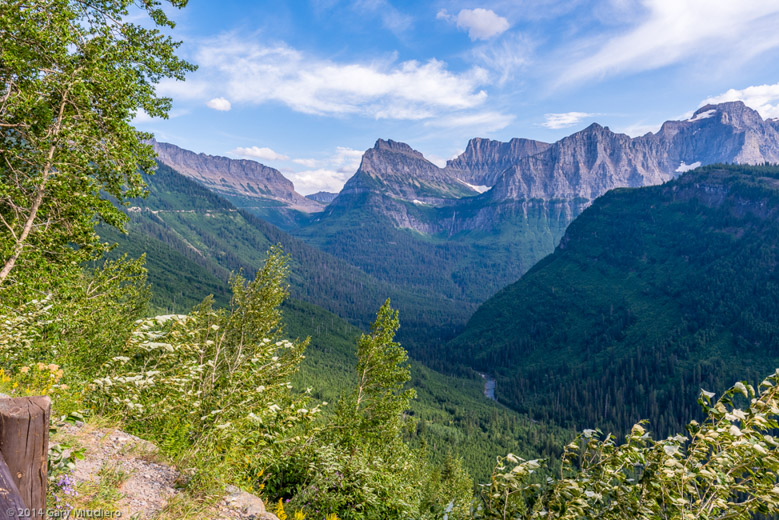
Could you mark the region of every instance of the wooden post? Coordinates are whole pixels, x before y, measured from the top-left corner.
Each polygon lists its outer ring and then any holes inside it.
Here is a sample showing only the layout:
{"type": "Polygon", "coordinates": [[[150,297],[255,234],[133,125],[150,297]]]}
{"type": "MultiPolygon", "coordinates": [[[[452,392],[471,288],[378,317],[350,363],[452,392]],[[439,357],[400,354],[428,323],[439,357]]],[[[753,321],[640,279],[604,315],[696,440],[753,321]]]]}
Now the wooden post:
{"type": "Polygon", "coordinates": [[[27,507],[23,501],[9,469],[0,454],[0,518],[10,519],[23,518],[28,515],[25,515],[27,507]]]}
{"type": "MultiPolygon", "coordinates": [[[[48,396],[35,396],[18,398],[0,399],[0,454],[20,495],[25,507],[30,510],[30,517],[38,517],[38,512],[42,511],[45,517],[46,501],[47,467],[49,424],[51,401],[48,396]]],[[[0,512],[0,518],[9,511],[5,509],[0,512]]],[[[0,464],[0,474],[2,474],[2,464],[0,464]]]]}

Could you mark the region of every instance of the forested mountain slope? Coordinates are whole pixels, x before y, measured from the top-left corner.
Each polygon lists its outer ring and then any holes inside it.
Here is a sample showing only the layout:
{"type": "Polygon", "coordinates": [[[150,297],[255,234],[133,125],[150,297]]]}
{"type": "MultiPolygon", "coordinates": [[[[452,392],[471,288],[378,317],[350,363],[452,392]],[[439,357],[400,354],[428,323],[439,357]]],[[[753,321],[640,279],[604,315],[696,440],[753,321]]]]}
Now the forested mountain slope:
{"type": "Polygon", "coordinates": [[[169,143],[152,141],[159,162],[194,180],[222,196],[234,205],[260,216],[277,225],[292,226],[307,213],[320,211],[325,207],[322,202],[313,198],[307,198],[295,191],[294,184],[277,170],[252,160],[236,159],[193,152],[169,143]]]}
{"type": "Polygon", "coordinates": [[[366,152],[359,170],[323,213],[313,215],[307,225],[291,232],[311,244],[358,267],[365,272],[383,281],[407,288],[414,292],[454,300],[468,314],[499,288],[513,281],[553,248],[578,209],[554,203],[540,207],[514,203],[498,207],[491,203],[488,217],[483,219],[484,206],[476,190],[453,175],[453,170],[439,168],[407,145],[391,141],[378,140],[375,146],[366,152]]]}
{"type": "Polygon", "coordinates": [[[314,303],[360,326],[369,323],[384,300],[389,296],[406,316],[403,339],[447,337],[467,319],[468,311],[452,300],[428,293],[416,293],[375,278],[344,261],[310,246],[250,213],[240,210],[222,197],[161,164],[155,175],[147,179],[149,194],[147,198],[134,201],[128,212],[131,218],[127,238],[106,229],[106,238],[120,243],[119,250],[128,250],[138,254],[147,251],[151,282],[158,288],[165,288],[167,299],[156,298],[155,303],[163,308],[180,303],[186,308],[192,304],[192,287],[201,287],[218,295],[217,281],[223,285],[230,273],[242,270],[252,277],[271,245],[280,244],[291,257],[291,294],[295,298],[314,303]],[[172,277],[168,272],[170,266],[186,260],[188,275],[180,278],[172,277]]]}
{"type": "Polygon", "coordinates": [[[571,224],[558,248],[521,278],[482,305],[469,322],[465,332],[449,344],[450,350],[462,362],[497,375],[499,400],[538,419],[558,421],[580,427],[616,428],[622,432],[640,418],[650,418],[652,429],[662,434],[680,430],[689,418],[699,413],[694,400],[701,388],[719,392],[744,376],[755,379],[779,365],[779,167],[712,166],[697,169],[659,187],[613,190],[598,200],[571,224]]]}

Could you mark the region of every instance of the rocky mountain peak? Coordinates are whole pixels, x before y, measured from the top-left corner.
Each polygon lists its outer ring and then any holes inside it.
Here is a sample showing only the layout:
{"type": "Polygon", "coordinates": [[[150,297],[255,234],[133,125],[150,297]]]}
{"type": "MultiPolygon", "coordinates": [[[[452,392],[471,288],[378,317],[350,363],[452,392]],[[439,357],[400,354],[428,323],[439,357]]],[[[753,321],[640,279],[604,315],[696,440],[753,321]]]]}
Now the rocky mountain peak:
{"type": "Polygon", "coordinates": [[[419,159],[425,159],[422,153],[414,149],[407,144],[390,139],[386,140],[382,139],[378,139],[374,145],[373,150],[404,154],[419,159]]]}
{"type": "Polygon", "coordinates": [[[426,159],[423,154],[404,143],[391,140],[378,139],[374,147],[364,153],[359,169],[353,177],[349,179],[334,203],[339,204],[356,194],[373,193],[409,202],[420,202],[436,204],[446,199],[453,199],[478,194],[475,190],[426,159]]]}
{"type": "Polygon", "coordinates": [[[759,113],[755,110],[747,106],[742,101],[736,101],[717,104],[708,104],[698,109],[687,122],[698,122],[707,119],[713,119],[713,123],[719,123],[732,126],[739,129],[744,129],[753,128],[761,125],[763,121],[759,113]]]}
{"type": "Polygon", "coordinates": [[[646,138],[655,141],[667,154],[667,168],[686,168],[692,164],[708,164],[720,162],[733,162],[745,164],[755,164],[779,161],[779,133],[776,126],[763,119],[757,111],[747,106],[740,101],[715,104],[708,104],[695,111],[691,118],[680,121],[669,121],[664,124],[658,133],[646,138]]]}
{"type": "Polygon", "coordinates": [[[523,158],[500,176],[491,192],[484,195],[492,200],[572,200],[577,199],[592,200],[615,187],[634,187],[659,184],[700,165],[731,162],[746,164],[774,163],[779,161],[779,125],[762,119],[759,113],[741,102],[728,102],[700,107],[688,120],[666,122],[657,134],[650,133],[636,138],[614,132],[596,123],[555,143],[542,152],[523,158]]]}

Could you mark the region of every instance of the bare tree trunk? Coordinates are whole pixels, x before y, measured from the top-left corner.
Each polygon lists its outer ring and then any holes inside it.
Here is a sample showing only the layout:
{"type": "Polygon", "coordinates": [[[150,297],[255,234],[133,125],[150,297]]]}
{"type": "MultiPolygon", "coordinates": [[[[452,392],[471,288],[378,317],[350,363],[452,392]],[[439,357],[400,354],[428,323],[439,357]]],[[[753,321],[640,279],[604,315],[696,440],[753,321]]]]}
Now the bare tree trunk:
{"type": "MultiPolygon", "coordinates": [[[[16,241],[13,253],[5,262],[0,272],[0,286],[4,283],[24,249],[27,238],[33,228],[37,215],[45,194],[46,185],[53,169],[53,160],[56,149],[56,144],[52,144],[49,149],[46,162],[44,166],[41,180],[36,190],[36,195],[27,218],[20,234],[16,241]]],[[[63,97],[59,111],[58,118],[52,133],[52,137],[55,141],[61,130],[65,106],[66,108],[68,92],[66,91],[63,97]]]]}

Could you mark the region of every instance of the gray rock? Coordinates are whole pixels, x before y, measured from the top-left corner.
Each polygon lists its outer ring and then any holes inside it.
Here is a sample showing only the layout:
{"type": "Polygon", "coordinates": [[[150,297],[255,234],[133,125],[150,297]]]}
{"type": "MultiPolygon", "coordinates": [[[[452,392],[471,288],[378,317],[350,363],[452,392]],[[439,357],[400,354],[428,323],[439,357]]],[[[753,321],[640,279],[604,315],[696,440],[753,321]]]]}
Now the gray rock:
{"type": "Polygon", "coordinates": [[[277,170],[252,160],[236,160],[224,157],[192,152],[171,144],[151,141],[160,162],[172,168],[178,172],[199,182],[213,191],[222,195],[235,196],[266,201],[270,199],[284,203],[293,209],[306,212],[322,211],[322,203],[307,198],[295,191],[293,183],[286,178],[277,170]]]}
{"type": "Polygon", "coordinates": [[[266,512],[263,501],[259,497],[244,491],[237,487],[229,484],[225,489],[228,495],[224,498],[225,503],[232,508],[237,509],[243,514],[252,517],[257,518],[266,512]]]}
{"type": "Polygon", "coordinates": [[[475,186],[493,186],[502,172],[514,165],[522,158],[540,153],[550,147],[549,143],[527,139],[515,138],[505,142],[481,138],[474,138],[469,141],[465,151],[455,158],[447,161],[446,169],[458,178],[475,186]]]}

